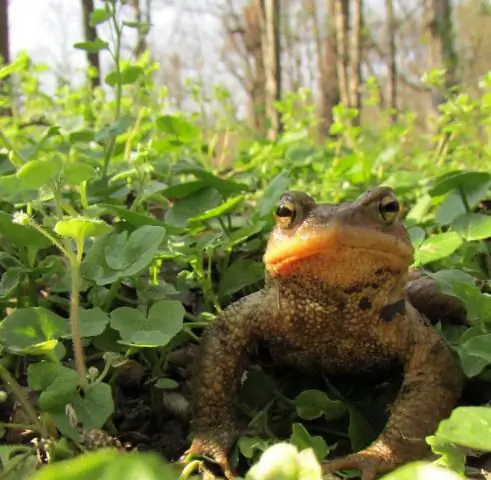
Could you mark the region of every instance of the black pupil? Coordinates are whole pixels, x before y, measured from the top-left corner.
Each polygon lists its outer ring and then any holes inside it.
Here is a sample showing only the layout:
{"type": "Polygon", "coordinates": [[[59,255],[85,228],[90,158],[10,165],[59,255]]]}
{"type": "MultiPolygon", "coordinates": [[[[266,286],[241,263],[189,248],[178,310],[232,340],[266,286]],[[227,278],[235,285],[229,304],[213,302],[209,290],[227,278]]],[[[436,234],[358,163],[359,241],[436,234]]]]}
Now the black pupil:
{"type": "Polygon", "coordinates": [[[399,208],[399,203],[395,200],[392,201],[382,206],[383,211],[386,212],[392,212],[390,213],[398,212],[400,207],[399,208]]]}
{"type": "Polygon", "coordinates": [[[276,213],[276,215],[279,217],[292,217],[293,215],[293,210],[287,206],[281,205],[277,208],[276,213]]]}

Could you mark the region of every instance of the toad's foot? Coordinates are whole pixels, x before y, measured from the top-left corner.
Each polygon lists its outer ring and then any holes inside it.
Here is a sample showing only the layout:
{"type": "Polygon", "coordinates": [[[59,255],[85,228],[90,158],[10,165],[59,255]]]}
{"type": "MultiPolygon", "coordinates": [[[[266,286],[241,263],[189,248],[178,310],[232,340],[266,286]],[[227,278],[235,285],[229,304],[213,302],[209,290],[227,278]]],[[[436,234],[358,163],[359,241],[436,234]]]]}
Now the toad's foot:
{"type": "Polygon", "coordinates": [[[388,451],[384,451],[373,446],[362,451],[334,460],[323,462],[322,467],[323,473],[328,473],[346,469],[356,469],[361,471],[361,480],[374,480],[379,473],[384,473],[393,469],[397,466],[398,462],[393,458],[388,451]]]}
{"type": "Polygon", "coordinates": [[[181,458],[183,459],[188,455],[200,455],[208,457],[212,459],[219,465],[227,479],[230,480],[236,476],[230,466],[228,459],[228,453],[230,449],[237,437],[237,432],[233,431],[228,428],[214,428],[213,430],[201,431],[197,432],[193,440],[191,447],[185,452],[181,458]]]}

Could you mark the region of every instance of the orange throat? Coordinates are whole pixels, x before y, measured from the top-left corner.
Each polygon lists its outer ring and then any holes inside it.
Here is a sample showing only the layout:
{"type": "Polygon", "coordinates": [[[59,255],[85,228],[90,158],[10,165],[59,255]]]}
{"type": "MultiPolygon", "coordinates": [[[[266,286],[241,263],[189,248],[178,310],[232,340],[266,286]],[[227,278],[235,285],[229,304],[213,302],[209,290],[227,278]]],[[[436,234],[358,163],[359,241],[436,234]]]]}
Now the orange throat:
{"type": "Polygon", "coordinates": [[[289,237],[278,233],[271,235],[266,252],[263,258],[267,272],[274,277],[288,277],[292,275],[306,275],[317,280],[331,283],[350,284],[368,277],[375,271],[382,269],[393,271],[400,271],[407,270],[413,259],[413,249],[410,243],[400,238],[377,231],[362,229],[358,227],[344,226],[323,227],[311,228],[299,235],[298,233],[289,237]]]}

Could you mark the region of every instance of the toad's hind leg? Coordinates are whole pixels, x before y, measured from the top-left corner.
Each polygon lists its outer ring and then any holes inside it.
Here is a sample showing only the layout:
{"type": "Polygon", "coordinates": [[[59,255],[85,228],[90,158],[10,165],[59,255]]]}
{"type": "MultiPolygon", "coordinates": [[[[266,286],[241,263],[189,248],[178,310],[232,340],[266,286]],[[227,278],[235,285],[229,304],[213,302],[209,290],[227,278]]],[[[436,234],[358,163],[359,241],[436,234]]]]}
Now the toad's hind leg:
{"type": "Polygon", "coordinates": [[[462,387],[462,375],[451,353],[439,335],[421,322],[415,320],[412,324],[412,343],[405,360],[405,374],[403,383],[395,402],[392,406],[388,422],[382,434],[366,449],[343,458],[323,463],[323,472],[330,472],[345,469],[359,469],[362,473],[362,480],[373,480],[377,474],[389,471],[404,463],[424,457],[430,450],[424,439],[435,431],[440,421],[448,416],[458,400],[462,387]]]}

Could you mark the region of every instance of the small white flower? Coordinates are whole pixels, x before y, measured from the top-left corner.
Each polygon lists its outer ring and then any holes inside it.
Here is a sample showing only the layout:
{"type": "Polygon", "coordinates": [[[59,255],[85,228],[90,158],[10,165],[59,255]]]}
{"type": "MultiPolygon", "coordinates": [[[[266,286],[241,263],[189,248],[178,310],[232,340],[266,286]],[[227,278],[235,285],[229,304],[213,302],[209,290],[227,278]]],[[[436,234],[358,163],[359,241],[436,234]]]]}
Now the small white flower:
{"type": "Polygon", "coordinates": [[[16,211],[18,212],[14,212],[12,221],[17,224],[24,225],[30,224],[29,223],[29,217],[26,213],[21,211],[16,211]]]}

